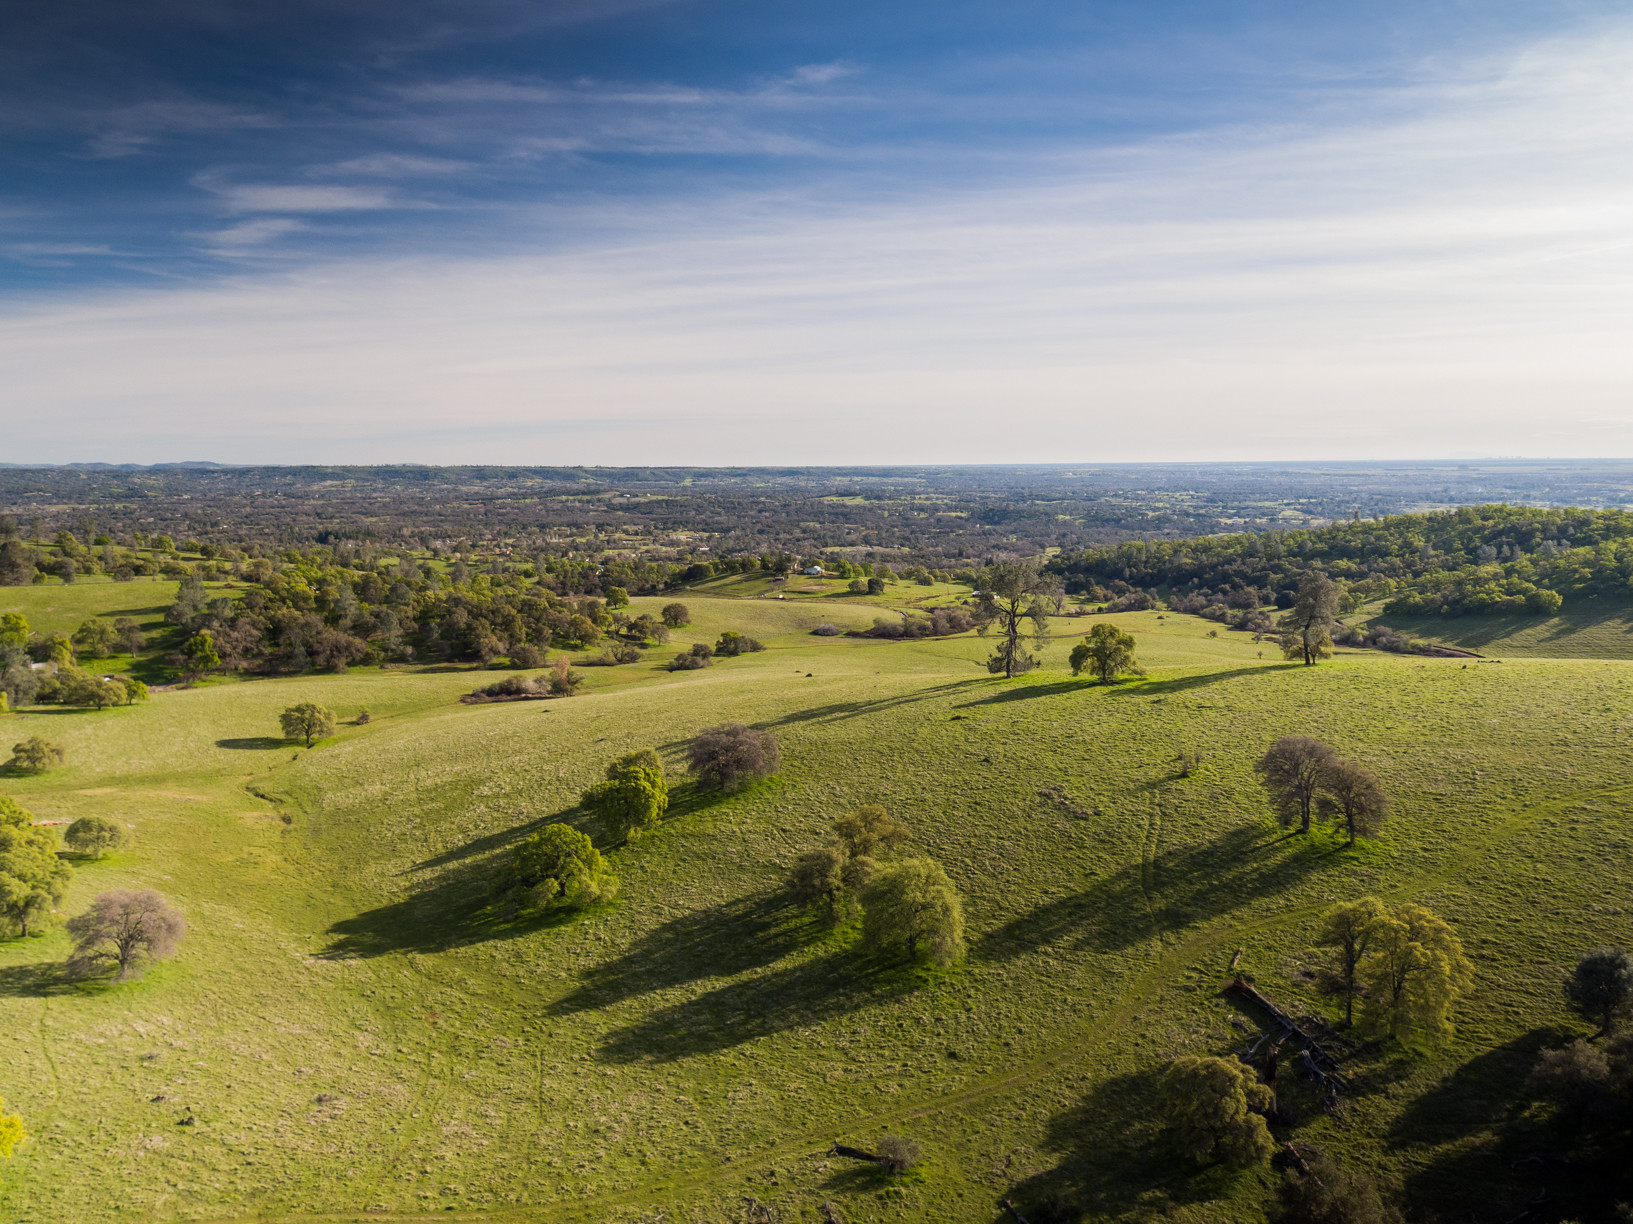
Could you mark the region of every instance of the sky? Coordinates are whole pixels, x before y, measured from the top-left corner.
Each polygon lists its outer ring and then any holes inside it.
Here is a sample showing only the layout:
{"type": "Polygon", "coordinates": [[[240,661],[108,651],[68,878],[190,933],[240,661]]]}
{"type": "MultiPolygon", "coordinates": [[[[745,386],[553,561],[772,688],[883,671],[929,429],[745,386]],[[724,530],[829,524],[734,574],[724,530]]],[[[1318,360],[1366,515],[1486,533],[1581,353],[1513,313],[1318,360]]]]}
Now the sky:
{"type": "Polygon", "coordinates": [[[1633,455],[1633,16],[1622,3],[1505,0],[1342,3],[1005,0],[1005,4],[622,0],[83,0],[69,5],[0,3],[0,461],[692,464],[1044,462],[1633,455]]]}

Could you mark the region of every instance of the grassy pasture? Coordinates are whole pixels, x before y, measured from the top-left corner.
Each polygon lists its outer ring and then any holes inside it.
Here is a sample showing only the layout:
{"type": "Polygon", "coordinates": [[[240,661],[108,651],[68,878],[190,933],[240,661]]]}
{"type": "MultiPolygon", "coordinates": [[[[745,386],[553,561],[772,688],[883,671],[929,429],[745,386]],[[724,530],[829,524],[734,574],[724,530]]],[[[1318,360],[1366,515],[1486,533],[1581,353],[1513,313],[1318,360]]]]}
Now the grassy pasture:
{"type": "MultiPolygon", "coordinates": [[[[105,577],[95,576],[67,584],[56,581],[24,587],[0,587],[0,613],[20,612],[34,631],[44,634],[56,632],[71,634],[84,620],[99,616],[110,620],[126,616],[135,620],[146,633],[164,627],[163,612],[175,601],[180,582],[166,578],[141,578],[119,584],[105,577]]],[[[206,584],[212,591],[217,584],[206,584]]]]}
{"type": "Polygon", "coordinates": [[[1391,627],[1421,638],[1495,657],[1612,658],[1633,660],[1633,609],[1625,603],[1596,599],[1570,601],[1556,617],[1514,616],[1418,617],[1414,618],[1378,617],[1391,627]]]}
{"type": "Polygon", "coordinates": [[[1537,1191],[1487,1131],[1511,1110],[1535,1047],[1567,1024],[1558,984],[1580,948],[1633,938],[1623,906],[1630,839],[1624,745],[1633,710],[1628,663],[1555,658],[1469,664],[1359,652],[1310,670],[1196,618],[1143,613],[1110,618],[1136,633],[1148,679],[1107,690],[1068,676],[1064,654],[1097,618],[1057,618],[1041,670],[1007,683],[978,667],[989,646],[975,638],[900,643],[808,635],[835,606],[688,595],[695,641],[737,627],[772,647],[696,673],[594,668],[588,693],[570,701],[458,706],[472,671],[379,669],[169,691],[134,709],[13,714],[3,730],[44,734],[70,748],[64,769],[0,784],[44,820],[101,812],[136,826],[134,849],[79,869],[68,912],[112,885],[158,886],[179,901],[193,926],[180,956],[124,988],[79,988],[60,977],[64,935],[0,944],[0,1091],[35,1135],[0,1171],[0,1218],[30,1221],[428,1219],[606,1221],[751,1219],[749,1198],[806,1221],[830,1200],[851,1220],[994,1221],[1004,1195],[1025,1205],[1062,1193],[1102,1218],[1257,1219],[1269,1175],[1196,1170],[1167,1147],[1151,1112],[1156,1072],[1177,1052],[1230,1050],[1243,1040],[1218,989],[1235,950],[1268,993],[1312,1009],[1310,936],[1325,905],[1366,892],[1429,903],[1459,926],[1480,976],[1445,1048],[1366,1060],[1346,1119],[1310,1112],[1299,1133],[1378,1170],[1418,1216],[1479,1201],[1495,1215],[1537,1191]],[[773,728],[785,754],[780,777],[729,799],[679,789],[663,828],[611,853],[624,885],[618,902],[576,919],[504,926],[482,916],[482,895],[496,859],[541,822],[587,823],[574,800],[614,754],[652,744],[677,778],[688,739],[726,717],[773,728]],[[852,929],[824,933],[776,903],[779,874],[841,811],[866,800],[886,803],[959,883],[970,923],[969,960],[946,974],[915,972],[864,957],[852,929]],[[1325,737],[1378,772],[1397,799],[1397,817],[1379,842],[1346,852],[1330,835],[1286,838],[1267,818],[1250,763],[1272,737],[1296,730],[1325,737]],[[923,1142],[928,1166],[899,1184],[823,1155],[834,1138],[861,1145],[884,1131],[923,1142]],[[374,718],[307,752],[275,739],[277,710],[306,697],[374,718]],[[1201,768],[1179,778],[1175,754],[1202,751],[1201,768]]]}

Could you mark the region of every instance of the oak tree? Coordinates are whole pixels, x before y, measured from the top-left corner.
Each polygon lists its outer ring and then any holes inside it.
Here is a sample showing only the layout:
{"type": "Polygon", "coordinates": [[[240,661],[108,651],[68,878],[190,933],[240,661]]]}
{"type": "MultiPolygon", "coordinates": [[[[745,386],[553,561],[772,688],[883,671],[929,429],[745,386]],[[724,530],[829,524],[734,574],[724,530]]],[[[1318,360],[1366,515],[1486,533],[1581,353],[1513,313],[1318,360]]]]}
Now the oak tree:
{"type": "Polygon", "coordinates": [[[1285,736],[1275,742],[1254,765],[1283,828],[1291,827],[1297,822],[1299,833],[1309,833],[1311,826],[1311,817],[1324,777],[1337,760],[1337,754],[1329,745],[1307,736],[1285,736]]]}
{"type": "Polygon", "coordinates": [[[90,909],[67,922],[67,930],[76,942],[68,964],[71,974],[88,976],[116,967],[116,980],[124,981],[142,962],[170,957],[186,931],[185,920],[158,891],[117,889],[97,896],[90,909]]]}
{"type": "Polygon", "coordinates": [[[317,703],[303,702],[284,710],[280,715],[280,725],[285,738],[304,738],[305,746],[309,749],[316,740],[332,735],[335,729],[336,717],[333,711],[317,703]]]}
{"type": "Polygon", "coordinates": [[[960,896],[940,864],[930,858],[910,858],[881,865],[871,876],[862,891],[864,942],[878,950],[896,946],[904,950],[906,961],[914,962],[922,951],[933,963],[944,967],[956,961],[963,952],[964,919],[960,896]]]}
{"type": "Polygon", "coordinates": [[[1254,1070],[1235,1059],[1189,1055],[1173,1060],[1164,1076],[1161,1093],[1165,1117],[1181,1148],[1200,1164],[1216,1160],[1235,1167],[1246,1167],[1266,1161],[1273,1150],[1273,1142],[1262,1114],[1274,1104],[1272,1090],[1260,1082],[1254,1070]]]}

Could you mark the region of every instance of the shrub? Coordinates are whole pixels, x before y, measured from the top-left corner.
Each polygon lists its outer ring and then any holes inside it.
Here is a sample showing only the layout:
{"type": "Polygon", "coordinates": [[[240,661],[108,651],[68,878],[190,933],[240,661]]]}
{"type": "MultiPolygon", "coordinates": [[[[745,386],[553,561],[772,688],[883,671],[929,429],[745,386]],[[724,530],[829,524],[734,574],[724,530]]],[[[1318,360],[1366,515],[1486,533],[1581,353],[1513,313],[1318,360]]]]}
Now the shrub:
{"type": "Polygon", "coordinates": [[[567,655],[558,655],[553,670],[547,681],[550,694],[555,697],[569,697],[575,694],[584,681],[582,676],[571,669],[567,655]]]}
{"type": "Polygon", "coordinates": [[[690,613],[688,608],[684,603],[673,602],[664,606],[661,610],[660,615],[664,625],[672,629],[682,627],[690,622],[690,613]]]}
{"type": "Polygon", "coordinates": [[[118,981],[124,981],[142,962],[170,957],[186,931],[185,921],[161,894],[153,890],[132,891],[120,889],[99,895],[88,911],[68,921],[67,930],[76,943],[68,964],[71,974],[86,977],[116,966],[118,981]]]}
{"type": "Polygon", "coordinates": [[[512,666],[518,669],[531,670],[539,668],[545,665],[546,657],[537,647],[527,644],[519,644],[511,648],[509,655],[512,666]]]}
{"type": "Polygon", "coordinates": [[[1564,1048],[1542,1051],[1527,1080],[1527,1086],[1539,1098],[1553,1105],[1564,1119],[1575,1126],[1606,1119],[1615,1111],[1618,1096],[1615,1071],[1610,1054],[1606,1050],[1579,1038],[1564,1048]]]}
{"type": "Polygon", "coordinates": [[[882,1136],[875,1145],[878,1163],[892,1174],[899,1175],[907,1172],[920,1163],[922,1156],[920,1145],[911,1139],[895,1136],[882,1136]]]}
{"type": "Polygon", "coordinates": [[[640,649],[633,644],[626,642],[616,642],[606,647],[596,658],[589,660],[587,665],[598,666],[615,666],[638,662],[642,657],[640,649]]]}
{"type": "Polygon", "coordinates": [[[741,654],[766,650],[764,645],[755,639],[728,629],[722,633],[714,648],[715,654],[722,657],[735,657],[741,654]]]}
{"type": "Polygon", "coordinates": [[[125,827],[112,820],[97,815],[89,815],[77,819],[65,829],[64,842],[76,852],[98,858],[112,850],[121,848],[129,843],[129,833],[125,827]]]}
{"type": "Polygon", "coordinates": [[[37,736],[32,736],[13,746],[13,755],[6,765],[14,772],[37,774],[44,772],[65,760],[65,749],[37,736]]]}
{"type": "Polygon", "coordinates": [[[491,698],[496,699],[542,697],[549,693],[549,677],[535,677],[511,676],[504,679],[476,689],[469,695],[473,698],[491,698]]]}
{"type": "Polygon", "coordinates": [[[703,643],[695,643],[686,651],[678,654],[669,666],[670,671],[695,670],[704,668],[712,665],[713,648],[703,643]]]}
{"type": "Polygon", "coordinates": [[[780,751],[770,731],[758,731],[739,723],[726,723],[701,732],[690,747],[690,768],[703,782],[715,782],[727,793],[735,792],[744,783],[773,774],[780,764],[780,751]]]}
{"type": "Polygon", "coordinates": [[[838,626],[830,623],[825,623],[817,627],[812,631],[814,635],[828,637],[840,635],[842,631],[838,626]]]}

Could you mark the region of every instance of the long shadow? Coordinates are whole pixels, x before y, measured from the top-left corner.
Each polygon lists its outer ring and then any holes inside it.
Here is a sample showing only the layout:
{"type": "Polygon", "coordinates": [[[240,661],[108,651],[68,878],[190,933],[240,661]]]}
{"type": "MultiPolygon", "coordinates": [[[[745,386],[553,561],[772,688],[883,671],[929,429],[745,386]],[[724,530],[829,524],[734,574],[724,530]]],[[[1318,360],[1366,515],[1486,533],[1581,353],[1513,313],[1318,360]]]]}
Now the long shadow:
{"type": "Polygon", "coordinates": [[[1286,670],[1301,665],[1288,663],[1253,665],[1197,675],[1178,677],[1165,680],[1150,680],[1113,689],[1113,694],[1117,696],[1163,696],[1208,686],[1244,675],[1286,670]]]}
{"type": "Polygon", "coordinates": [[[1056,1166],[1016,1184],[1007,1194],[1029,1221],[1074,1221],[1082,1218],[1113,1219],[1138,1211],[1141,1218],[1160,1218],[1159,1205],[1179,1206],[1220,1197],[1237,1175],[1218,1165],[1200,1166],[1177,1149],[1162,1128],[1158,1106],[1162,1065],[1157,1064],[1098,1082],[1078,1103],[1053,1116],[1046,1125],[1042,1148],[1061,1157],[1056,1166]]]}
{"type": "Polygon", "coordinates": [[[1525,1080],[1542,1050],[1567,1045],[1577,1034],[1554,1028],[1538,1028],[1465,1062],[1433,1088],[1420,1094],[1395,1123],[1389,1140],[1406,1155],[1410,1171],[1403,1186],[1414,1218],[1472,1219],[1477,1224],[1497,1224],[1522,1214],[1546,1192],[1545,1219],[1612,1220],[1616,1204],[1633,1199],[1633,1173],[1626,1160],[1626,1130],[1620,1125],[1595,1134],[1531,1112],[1525,1080]],[[1489,1131],[1484,1142],[1469,1143],[1470,1134],[1489,1131]]]}
{"type": "Polygon", "coordinates": [[[906,694],[866,701],[840,702],[793,712],[755,725],[763,729],[809,722],[829,723],[847,720],[934,699],[939,696],[958,691],[980,682],[979,677],[932,686],[906,694]]]}
{"type": "Polygon", "coordinates": [[[889,972],[873,969],[848,952],[837,952],[804,960],[664,1008],[630,1026],[610,1033],[597,1054],[605,1062],[624,1064],[643,1062],[663,1063],[720,1051],[801,1026],[823,1023],[878,1002],[910,993],[917,984],[906,971],[889,972]]]}
{"type": "Polygon", "coordinates": [[[792,909],[785,900],[773,894],[740,898],[670,920],[643,936],[627,953],[581,974],[578,988],[546,1009],[561,1016],[607,1006],[631,997],[719,975],[731,975],[772,963],[807,943],[816,932],[810,921],[792,909]]]}
{"type": "Polygon", "coordinates": [[[225,749],[242,750],[265,750],[286,747],[293,741],[267,736],[254,737],[228,738],[215,741],[215,746],[225,749]]]}
{"type": "Polygon", "coordinates": [[[564,823],[580,828],[583,818],[582,810],[574,808],[565,813],[546,814],[526,822],[490,833],[415,863],[402,873],[406,875],[450,865],[480,856],[491,855],[509,848],[549,824],[564,823]]]}
{"type": "Polygon", "coordinates": [[[568,924],[578,916],[565,910],[517,921],[504,921],[489,908],[490,888],[503,856],[491,855],[464,860],[402,899],[343,919],[327,928],[333,942],[318,955],[330,959],[367,958],[398,952],[438,952],[496,939],[511,938],[540,928],[568,924]]]}
{"type": "Polygon", "coordinates": [[[29,998],[49,998],[80,992],[80,983],[67,974],[64,964],[53,962],[35,962],[0,968],[0,997],[29,998]]]}
{"type": "Polygon", "coordinates": [[[1144,862],[1128,864],[1077,893],[1045,903],[982,936],[973,949],[976,958],[1004,961],[1045,946],[1066,943],[1073,947],[1107,951],[1125,948],[1152,935],[1220,917],[1265,896],[1280,892],[1298,883],[1340,848],[1316,834],[1309,838],[1269,831],[1257,824],[1235,827],[1207,841],[1158,853],[1148,867],[1144,862]]]}

